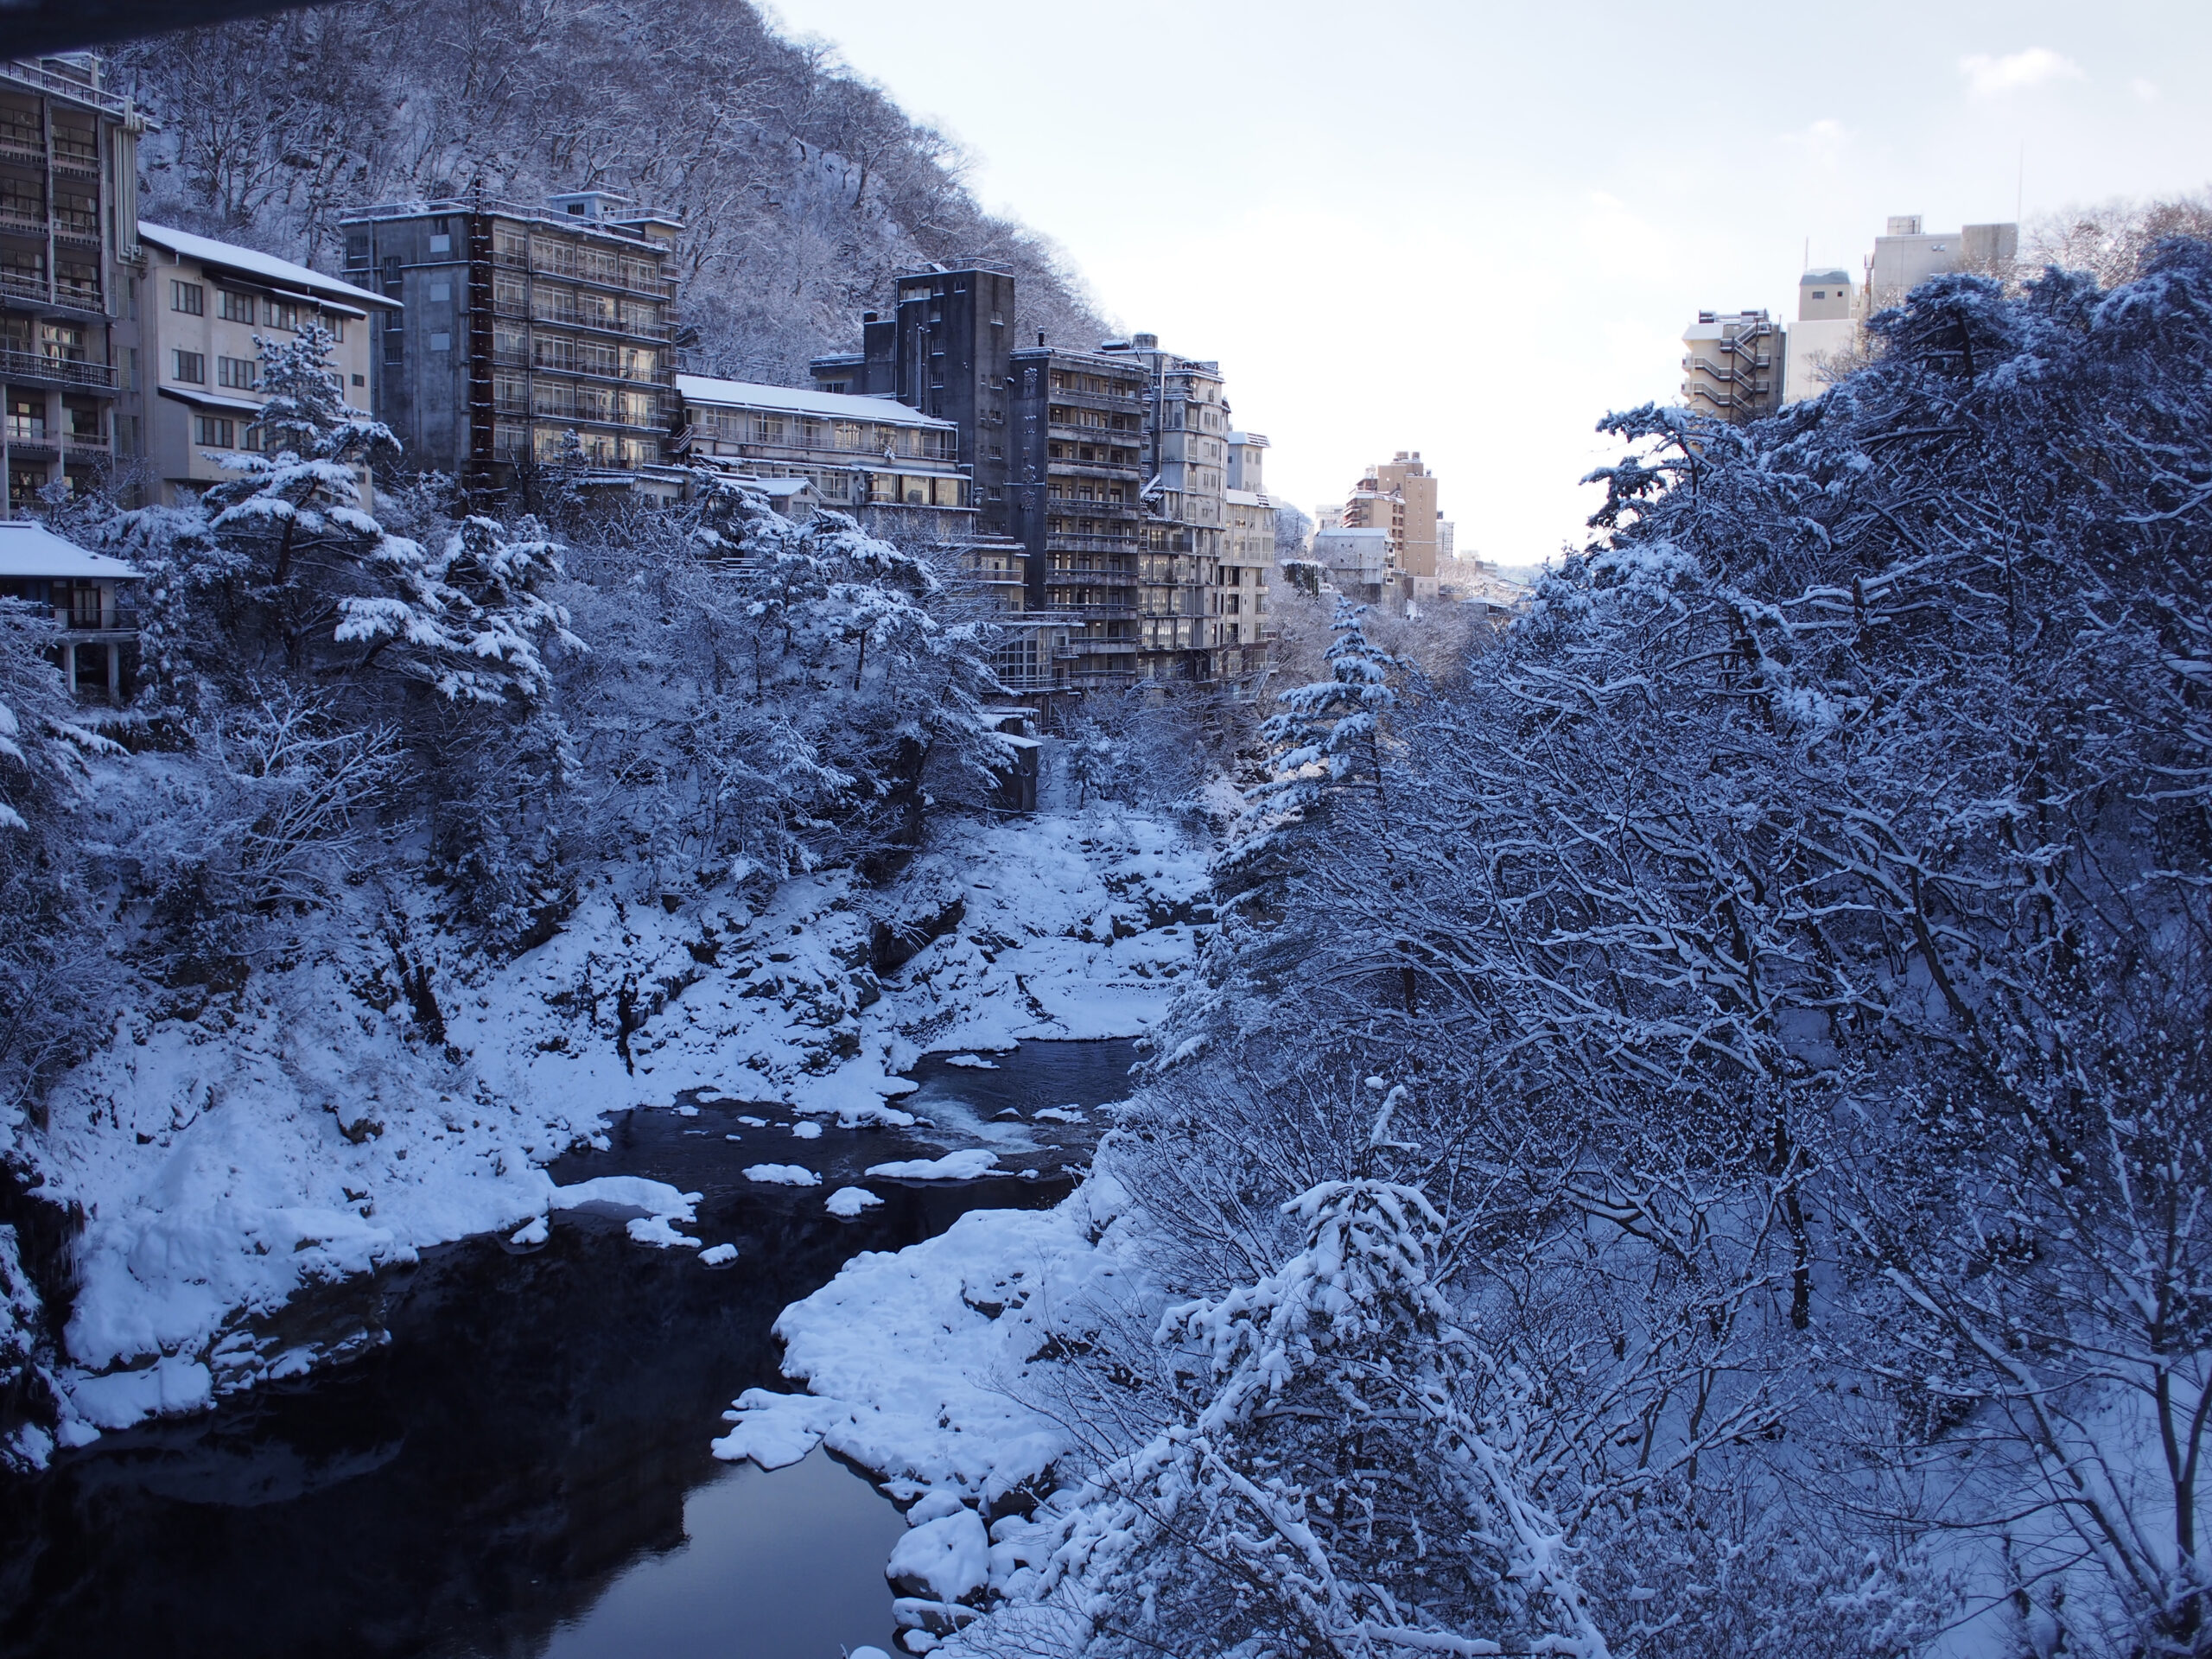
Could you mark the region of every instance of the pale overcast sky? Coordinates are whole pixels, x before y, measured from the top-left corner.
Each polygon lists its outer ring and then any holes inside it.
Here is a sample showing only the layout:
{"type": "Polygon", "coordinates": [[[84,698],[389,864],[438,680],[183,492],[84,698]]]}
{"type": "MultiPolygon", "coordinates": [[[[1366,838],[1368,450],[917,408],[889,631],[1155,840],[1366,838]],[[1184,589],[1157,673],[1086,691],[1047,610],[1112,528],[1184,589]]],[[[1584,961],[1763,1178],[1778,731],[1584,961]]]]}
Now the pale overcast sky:
{"type": "Polygon", "coordinates": [[[1269,489],[1306,508],[1342,497],[1364,463],[1417,448],[1435,471],[1462,550],[1507,564],[1534,563],[1579,536],[1589,495],[1575,480],[1611,449],[1591,430],[1605,410],[1678,395],[1681,329],[1697,308],[1762,306],[1790,318],[1803,259],[1857,270],[1887,214],[1921,213],[1931,230],[2013,218],[2023,166],[2028,217],[2069,204],[2203,189],[2212,174],[2212,5],[2194,3],[1968,4],[1859,0],[1710,11],[1606,3],[1472,6],[1437,0],[1120,1],[1108,8],[1014,0],[776,0],[785,29],[832,41],[849,64],[969,149],[979,197],[1061,243],[1110,319],[1191,355],[1220,359],[1239,425],[1270,436],[1269,489]]]}

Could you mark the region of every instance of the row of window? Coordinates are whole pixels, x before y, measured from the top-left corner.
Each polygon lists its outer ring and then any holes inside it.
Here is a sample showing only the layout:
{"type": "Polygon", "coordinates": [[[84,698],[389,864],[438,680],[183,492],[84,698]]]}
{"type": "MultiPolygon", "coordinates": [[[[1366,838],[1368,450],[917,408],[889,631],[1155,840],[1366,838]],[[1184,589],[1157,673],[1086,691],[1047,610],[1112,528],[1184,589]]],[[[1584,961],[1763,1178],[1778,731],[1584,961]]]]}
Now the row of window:
{"type": "Polygon", "coordinates": [[[264,435],[250,423],[226,417],[200,415],[194,417],[194,441],[196,446],[226,450],[238,449],[257,452],[264,448],[264,435]]]}
{"type": "Polygon", "coordinates": [[[896,454],[950,459],[957,450],[957,435],[951,431],[850,421],[828,421],[735,409],[692,406],[686,409],[686,421],[705,437],[728,443],[770,445],[873,455],[896,454]]]}
{"type": "Polygon", "coordinates": [[[1086,478],[1052,478],[1047,484],[1048,499],[1096,501],[1128,504],[1137,498],[1137,486],[1125,481],[1096,480],[1086,478]]]}
{"type": "Polygon", "coordinates": [[[1131,398],[1141,397],[1143,389],[1141,382],[1084,372],[1056,370],[1052,372],[1049,381],[1052,389],[1131,398]]]}
{"type": "MultiPolygon", "coordinates": [[[[258,360],[218,355],[216,360],[219,385],[233,390],[251,391],[258,389],[258,360]]],[[[207,359],[204,353],[173,347],[170,377],[180,383],[207,385],[207,359]]]]}
{"type": "Polygon", "coordinates": [[[1110,414],[1090,409],[1052,404],[1048,410],[1048,421],[1051,424],[1104,429],[1117,431],[1135,432],[1139,426],[1138,417],[1133,415],[1110,414]]]}
{"type": "MultiPolygon", "coordinates": [[[[237,289],[218,287],[216,290],[217,317],[220,320],[297,332],[305,320],[314,320],[318,315],[313,308],[237,289]]],[[[197,316],[207,315],[207,289],[203,283],[179,279],[170,279],[170,309],[178,314],[197,316]]],[[[346,318],[338,315],[321,318],[337,340],[344,341],[346,318]]]]}

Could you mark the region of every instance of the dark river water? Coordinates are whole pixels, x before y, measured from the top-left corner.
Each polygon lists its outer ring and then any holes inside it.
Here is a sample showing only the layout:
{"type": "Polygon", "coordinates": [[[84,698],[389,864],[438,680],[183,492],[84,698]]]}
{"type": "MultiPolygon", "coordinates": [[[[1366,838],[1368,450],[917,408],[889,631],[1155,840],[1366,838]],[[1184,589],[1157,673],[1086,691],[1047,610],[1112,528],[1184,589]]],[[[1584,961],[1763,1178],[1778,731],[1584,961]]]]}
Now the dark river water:
{"type": "Polygon", "coordinates": [[[732,1266],[709,1269],[691,1250],[641,1248],[614,1218],[567,1211],[537,1250],[477,1239],[427,1252],[419,1265],[345,1291],[390,1338],[359,1360],[226,1402],[213,1414],[107,1436],[35,1479],[0,1479],[0,1655],[366,1657],[832,1659],[863,1643],[895,1650],[884,1562],[904,1521],[866,1477],[821,1452],[774,1473],[716,1462],[706,1450],[727,1404],[747,1387],[783,1387],[772,1321],[861,1249],[895,1249],[941,1232],[969,1208],[1046,1206],[1065,1195],[1087,1160],[1101,1103],[1126,1095],[1132,1044],[1030,1044],[988,1071],[925,1061],[904,1105],[932,1119],[935,1130],[793,1135],[787,1111],[708,1098],[692,1116],[662,1109],[618,1119],[610,1152],[564,1158],[551,1172],[563,1184],[610,1173],[648,1175],[703,1194],[690,1234],[740,1249],[732,1266]],[[849,1223],[826,1215],[823,1198],[868,1164],[981,1143],[999,1151],[1008,1177],[946,1187],[866,1182],[886,1203],[849,1223]],[[753,1185],[739,1172],[757,1162],[806,1163],[825,1177],[813,1190],[753,1185]],[[1040,1106],[1084,1108],[1089,1123],[1031,1122],[1040,1106]]]}

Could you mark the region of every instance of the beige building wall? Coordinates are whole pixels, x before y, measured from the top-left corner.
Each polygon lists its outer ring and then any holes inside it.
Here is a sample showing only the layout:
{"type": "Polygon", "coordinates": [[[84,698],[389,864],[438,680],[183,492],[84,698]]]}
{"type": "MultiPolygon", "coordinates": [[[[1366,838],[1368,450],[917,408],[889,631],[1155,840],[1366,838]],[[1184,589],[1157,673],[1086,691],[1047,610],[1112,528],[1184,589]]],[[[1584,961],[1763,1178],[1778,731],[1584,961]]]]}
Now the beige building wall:
{"type": "Polygon", "coordinates": [[[1787,362],[1787,340],[1783,330],[1764,308],[1731,313],[1700,312],[1684,334],[1682,400],[1694,411],[1733,424],[1745,424],[1774,413],[1781,405],[1787,362]]]}
{"type": "Polygon", "coordinates": [[[267,397],[260,382],[258,338],[285,344],[310,321],[319,321],[336,337],[332,359],[349,406],[369,414],[372,319],[397,308],[396,302],[308,269],[243,248],[143,223],[139,231],[147,265],[138,285],[137,315],[118,328],[145,389],[144,452],[161,499],[174,505],[232,476],[213,456],[255,448],[257,437],[250,429],[267,397]]]}

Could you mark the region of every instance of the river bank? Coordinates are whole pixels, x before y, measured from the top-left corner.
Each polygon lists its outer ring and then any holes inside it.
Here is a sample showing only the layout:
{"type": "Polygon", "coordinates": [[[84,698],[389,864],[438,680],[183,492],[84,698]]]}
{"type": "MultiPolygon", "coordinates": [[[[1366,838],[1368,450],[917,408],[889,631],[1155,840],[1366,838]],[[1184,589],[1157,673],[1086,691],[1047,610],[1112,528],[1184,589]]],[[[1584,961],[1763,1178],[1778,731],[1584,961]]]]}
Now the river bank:
{"type": "Polygon", "coordinates": [[[346,1356],[359,1321],[318,1317],[351,1286],[454,1240],[524,1229],[560,1203],[550,1165],[601,1146],[620,1113],[689,1098],[753,1103],[841,1132],[906,1127],[912,1070],[929,1055],[971,1054],[986,1077],[989,1054],[1021,1040],[1127,1037],[1144,1029],[1190,968],[1206,920],[1204,850],[1169,824],[1096,809],[1014,823],[955,822],[887,889],[864,891],[842,873],[803,878],[768,892],[663,893],[644,871],[608,870],[556,939],[493,969],[442,942],[423,894],[357,918],[325,955],[257,976],[233,991],[156,997],[54,1092],[41,1125],[18,1124],[10,1154],[44,1205],[82,1217],[56,1303],[46,1414],[0,1429],[16,1461],[31,1465],[153,1416],[178,1414],[346,1356]]]}
{"type": "Polygon", "coordinates": [[[882,1565],[906,1523],[868,1479],[825,1454],[770,1475],[716,1461],[699,1430],[739,1389],[775,1385],[783,1354],[771,1325],[860,1254],[899,1252],[980,1210],[1037,1211],[1073,1189],[1101,1104],[1125,1091],[1133,1044],[1032,1043],[982,1066],[925,1066],[921,1089],[945,1120],[938,1127],[795,1134],[804,1117],[736,1103],[625,1112],[608,1123],[606,1150],[583,1148],[550,1171],[563,1186],[610,1176],[642,1178],[697,1193],[691,1231],[738,1251],[721,1269],[686,1249],[640,1249],[619,1213],[558,1211],[542,1246],[482,1236],[434,1249],[345,1288],[354,1316],[375,1333],[352,1359],[225,1397],[211,1411],[120,1430],[0,1491],[0,1649],[35,1655],[115,1651],[217,1651],[243,1656],[313,1651],[352,1656],[724,1652],[741,1607],[747,1654],[794,1659],[891,1639],[894,1612],[882,1565]],[[1038,1173],[944,1185],[867,1178],[864,1164],[918,1155],[962,1138],[954,1108],[990,1122],[1009,1093],[1076,1109],[1087,1122],[1039,1125],[1069,1159],[1038,1173]],[[744,1173],[766,1144],[821,1177],[813,1188],[751,1181],[744,1173]],[[829,1214],[823,1196],[850,1175],[883,1200],[849,1221],[829,1214]]]}

